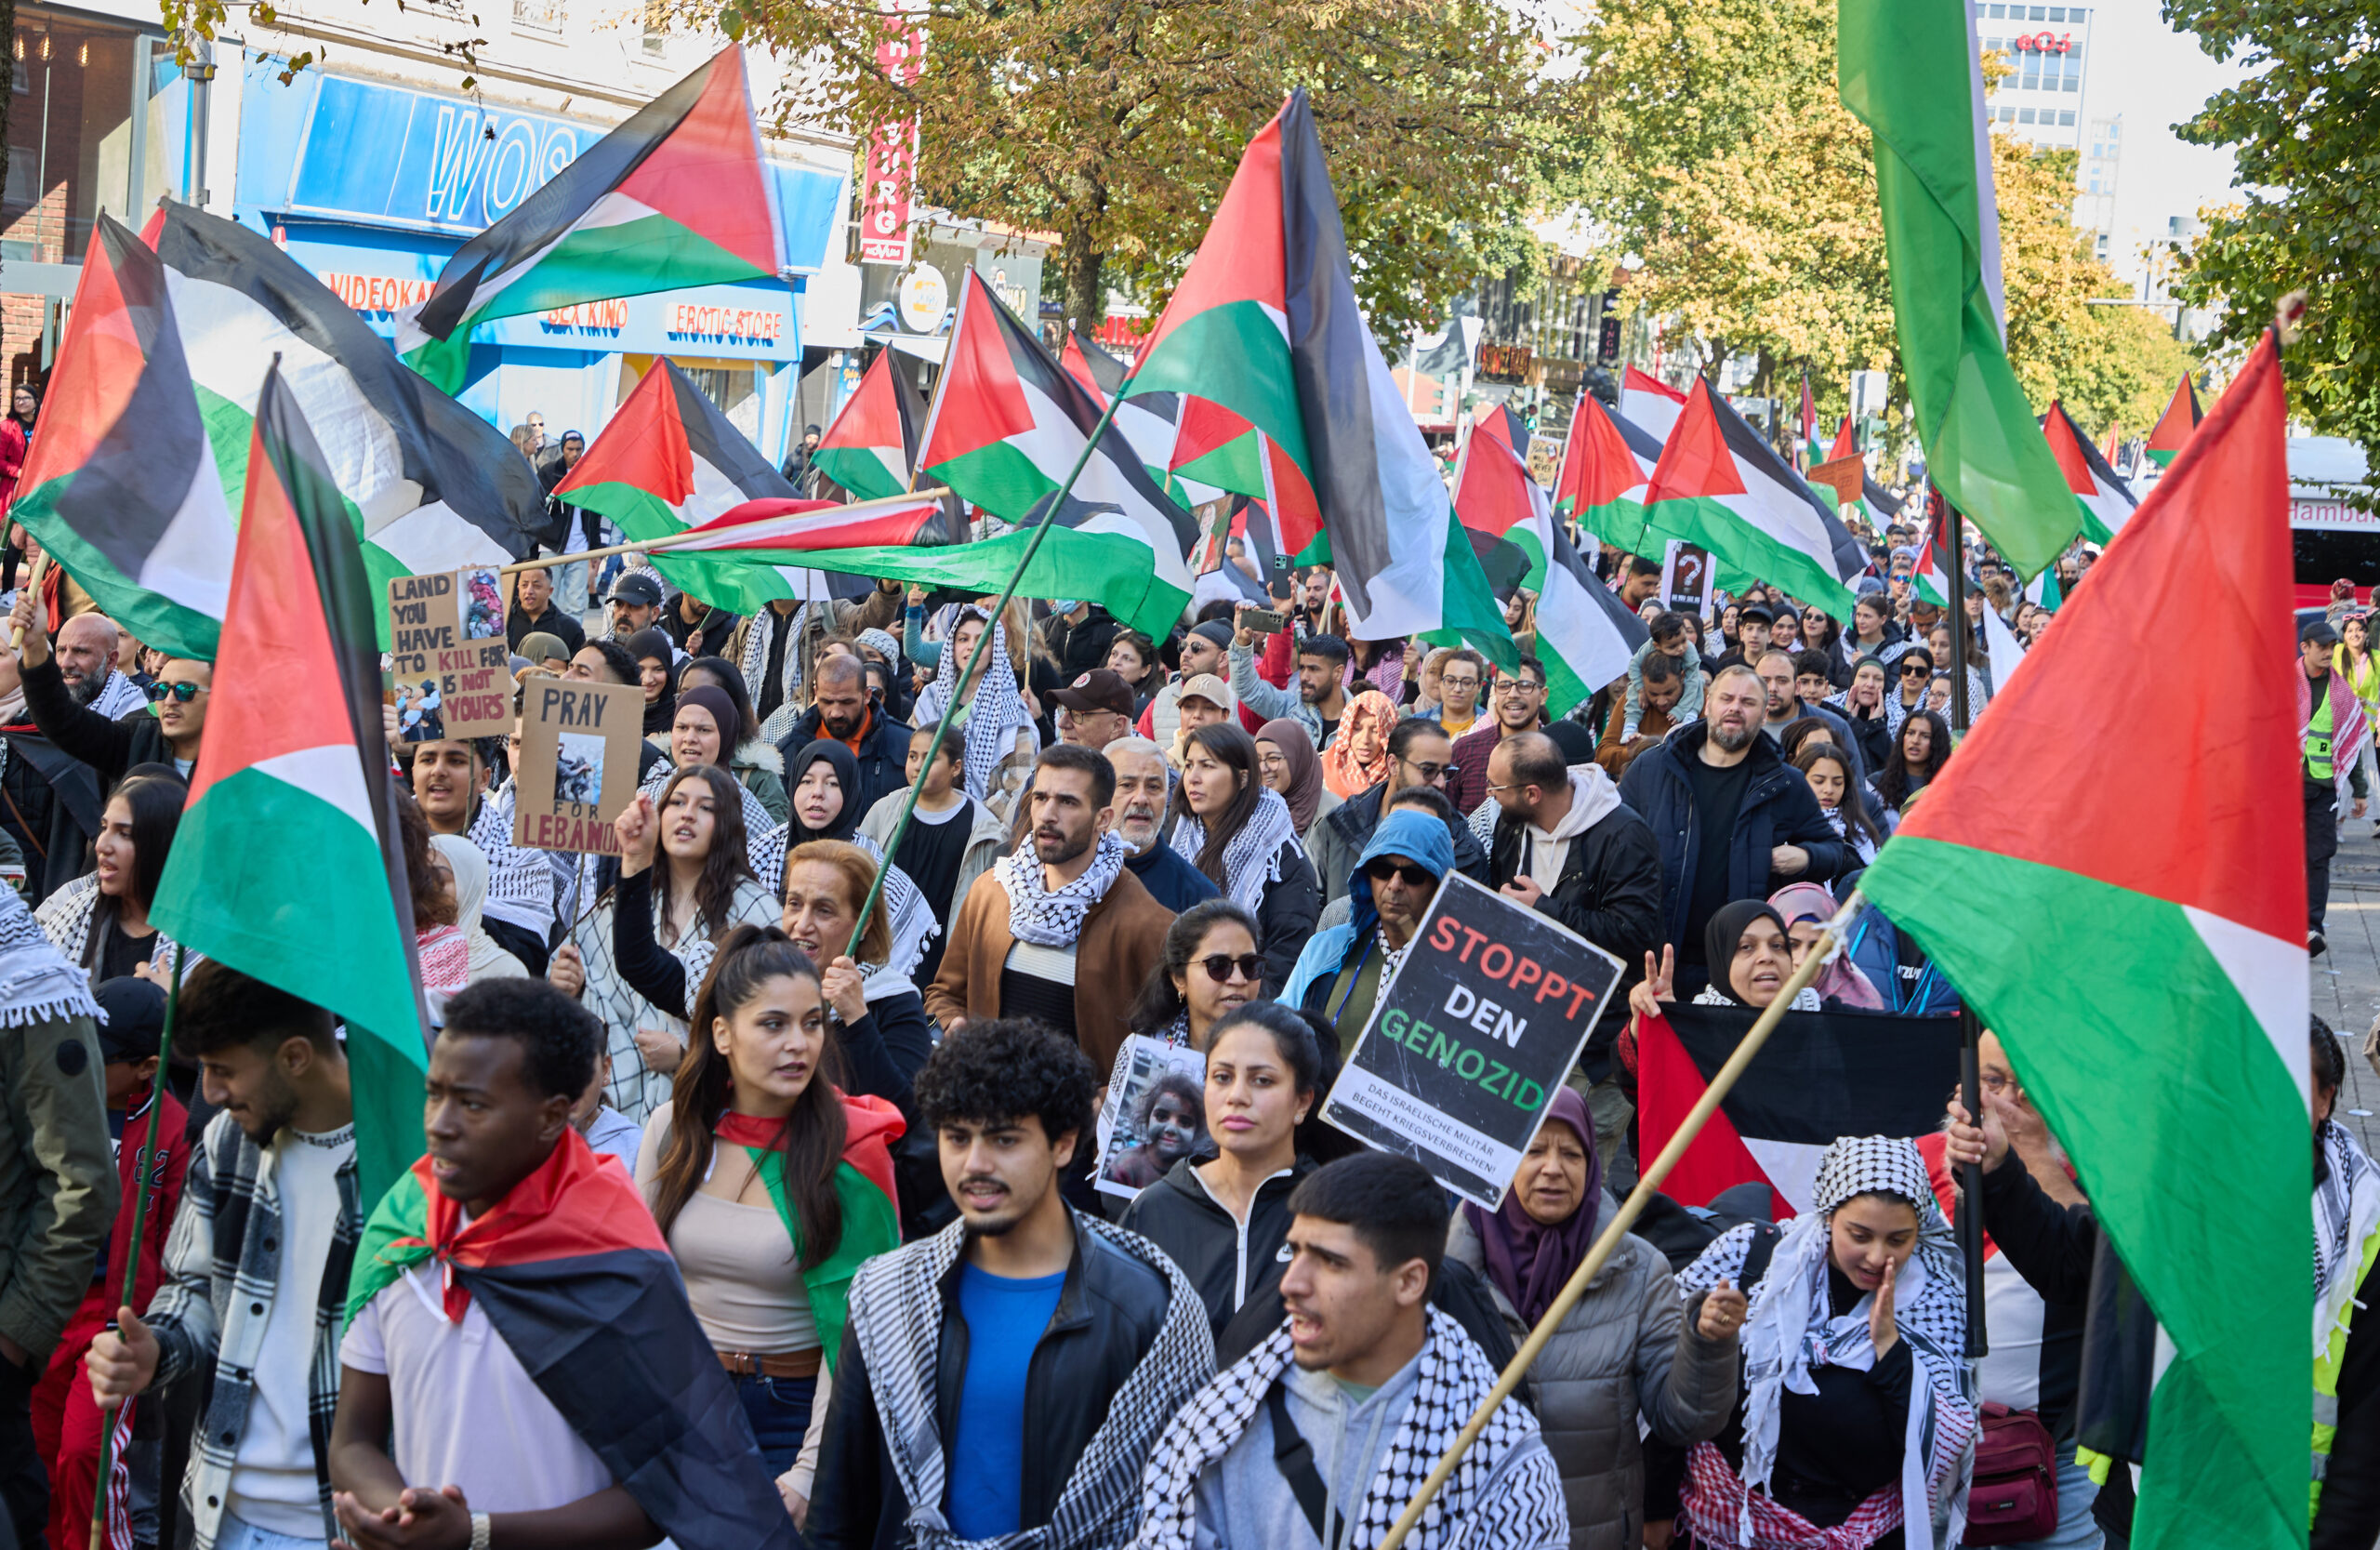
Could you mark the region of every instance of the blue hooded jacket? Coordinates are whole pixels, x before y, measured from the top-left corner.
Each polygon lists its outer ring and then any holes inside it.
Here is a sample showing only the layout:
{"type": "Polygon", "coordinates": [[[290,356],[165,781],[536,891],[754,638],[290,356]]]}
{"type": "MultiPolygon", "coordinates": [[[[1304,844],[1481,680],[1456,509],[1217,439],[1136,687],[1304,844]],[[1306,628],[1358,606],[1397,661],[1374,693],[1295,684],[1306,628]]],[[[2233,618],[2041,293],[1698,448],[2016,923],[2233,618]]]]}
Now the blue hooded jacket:
{"type": "Polygon", "coordinates": [[[1373,859],[1389,854],[1403,856],[1423,867],[1442,881],[1455,867],[1453,841],[1444,822],[1430,813],[1410,808],[1394,809],[1380,822],[1361,854],[1349,889],[1353,910],[1351,922],[1319,931],[1308,940],[1277,1000],[1286,1005],[1298,1008],[1316,981],[1336,978],[1353,952],[1359,952],[1372,941],[1380,921],[1369,879],[1364,869],[1373,859]]]}

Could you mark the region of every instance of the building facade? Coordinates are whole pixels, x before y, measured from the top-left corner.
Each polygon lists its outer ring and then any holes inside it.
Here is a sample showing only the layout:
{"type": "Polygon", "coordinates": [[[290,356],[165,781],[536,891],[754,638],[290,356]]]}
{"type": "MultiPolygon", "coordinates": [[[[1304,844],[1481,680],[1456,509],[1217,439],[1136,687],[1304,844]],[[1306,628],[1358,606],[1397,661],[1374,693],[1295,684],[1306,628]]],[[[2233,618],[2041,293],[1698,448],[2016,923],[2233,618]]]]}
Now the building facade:
{"type": "Polygon", "coordinates": [[[2080,149],[2084,127],[2085,73],[2094,52],[2091,44],[2091,7],[2022,4],[1988,0],[1977,6],[1977,27],[1983,49],[2000,53],[2012,69],[1991,98],[1991,114],[1996,125],[2033,145],[2067,150],[2080,149]]]}

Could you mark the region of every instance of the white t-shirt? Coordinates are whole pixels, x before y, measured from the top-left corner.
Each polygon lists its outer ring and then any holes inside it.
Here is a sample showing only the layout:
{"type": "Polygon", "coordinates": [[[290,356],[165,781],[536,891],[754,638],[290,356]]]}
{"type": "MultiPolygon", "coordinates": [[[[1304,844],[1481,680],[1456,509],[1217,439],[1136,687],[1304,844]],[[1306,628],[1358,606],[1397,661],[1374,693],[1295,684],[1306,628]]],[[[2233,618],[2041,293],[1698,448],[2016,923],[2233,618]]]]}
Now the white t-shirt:
{"type": "Polygon", "coordinates": [[[2045,1314],[2045,1301],[2017,1273],[2004,1253],[1995,1253],[1984,1261],[1985,1313],[1990,1353],[1978,1362],[1977,1377],[1979,1398],[2020,1410],[2035,1409],[2040,1401],[2040,1372],[2045,1314]]]}
{"type": "Polygon", "coordinates": [[[225,1510],[255,1528],[313,1541],[324,1531],[308,1408],[321,1280],[340,1214],[337,1172],[354,1154],[352,1125],[333,1133],[315,1135],[285,1128],[275,1137],[269,1164],[279,1203],[282,1242],[275,1288],[255,1363],[251,1400],[228,1487],[225,1510]]]}
{"type": "Polygon", "coordinates": [[[460,1486],[472,1512],[527,1512],[556,1508],[610,1488],[614,1476],[534,1383],[474,1298],[459,1324],[449,1322],[443,1310],[438,1268],[431,1261],[410,1268],[373,1298],[350,1324],[342,1347],[342,1363],[359,1371],[387,1375],[390,1390],[395,1466],[409,1487],[460,1486]]]}

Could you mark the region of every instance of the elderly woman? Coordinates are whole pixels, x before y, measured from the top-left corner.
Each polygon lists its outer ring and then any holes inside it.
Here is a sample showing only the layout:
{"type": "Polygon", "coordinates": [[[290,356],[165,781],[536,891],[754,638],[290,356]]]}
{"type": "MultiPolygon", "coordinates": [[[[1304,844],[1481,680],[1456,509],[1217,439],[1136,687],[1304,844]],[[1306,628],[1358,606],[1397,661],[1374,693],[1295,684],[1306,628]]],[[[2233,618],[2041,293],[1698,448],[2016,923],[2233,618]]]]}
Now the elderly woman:
{"type": "MultiPolygon", "coordinates": [[[[1563,1319],[1529,1371],[1533,1406],[1564,1480],[1572,1550],[1633,1550],[1643,1542],[1646,1474],[1638,1415],[1662,1441],[1680,1449],[1718,1436],[1737,1403],[1738,1337],[1747,1301],[1733,1286],[1715,1286],[1682,1302],[1663,1254],[1649,1242],[1627,1234],[1563,1319]]],[[[1453,1215],[1447,1255],[1483,1272],[1497,1310],[1517,1341],[1524,1340],[1585,1257],[1610,1200],[1604,1193],[1592,1121],[1580,1094],[1566,1086],[1557,1093],[1498,1211],[1465,1204],[1453,1215]]]]}

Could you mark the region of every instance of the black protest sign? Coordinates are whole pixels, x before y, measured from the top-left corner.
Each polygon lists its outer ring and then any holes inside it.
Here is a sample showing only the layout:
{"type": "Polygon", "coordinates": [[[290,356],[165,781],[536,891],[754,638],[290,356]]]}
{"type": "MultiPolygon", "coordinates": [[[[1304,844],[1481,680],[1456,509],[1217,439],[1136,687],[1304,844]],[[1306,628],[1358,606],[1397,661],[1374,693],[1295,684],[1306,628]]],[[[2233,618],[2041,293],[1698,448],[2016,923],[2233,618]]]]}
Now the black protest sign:
{"type": "Polygon", "coordinates": [[[614,823],[636,792],[643,706],[641,692],[634,686],[532,676],[524,683],[521,759],[515,783],[514,843],[532,848],[618,855],[620,848],[614,823]]]}
{"type": "Polygon", "coordinates": [[[1546,1111],[1550,1097],[1575,1066],[1590,1032],[1621,976],[1620,961],[1549,918],[1454,873],[1446,879],[1322,1108],[1327,1121],[1377,1148],[1416,1158],[1450,1189],[1491,1210],[1499,1205],[1546,1111]]]}
{"type": "Polygon", "coordinates": [[[1708,551],[1691,543],[1673,539],[1667,545],[1661,580],[1661,591],[1664,606],[1675,611],[1701,616],[1706,613],[1711,595],[1712,563],[1708,551]]]}

